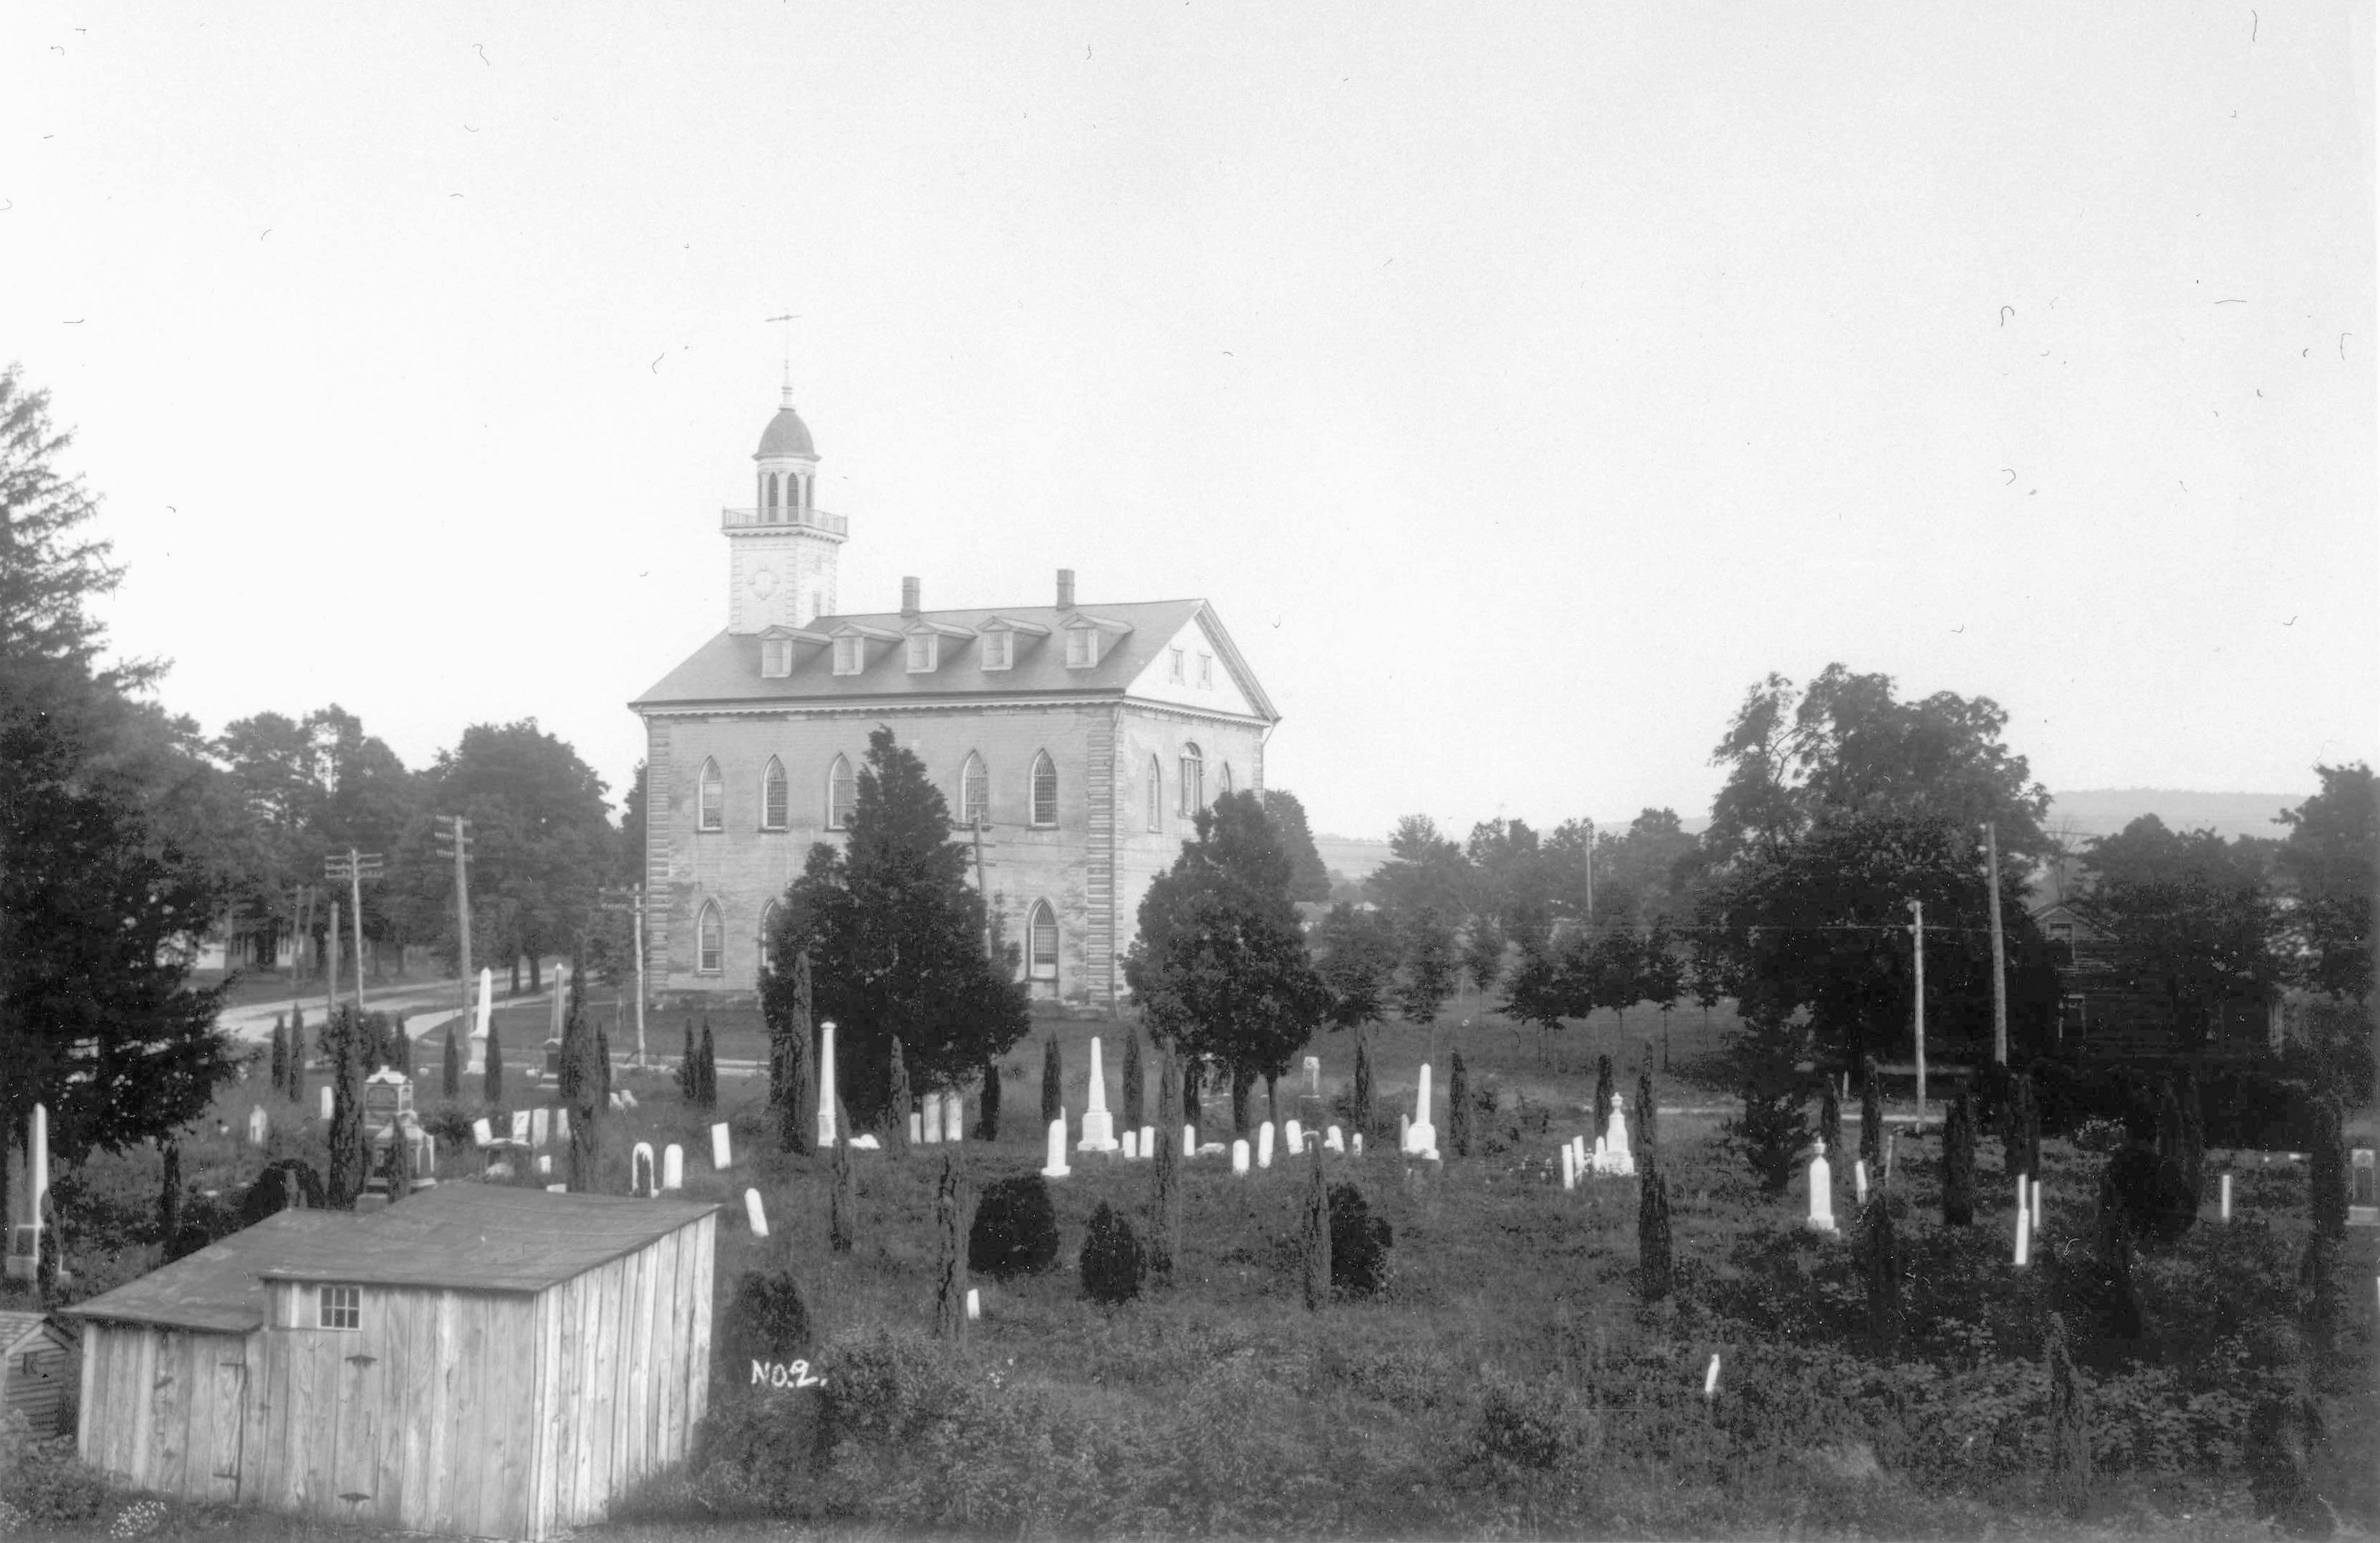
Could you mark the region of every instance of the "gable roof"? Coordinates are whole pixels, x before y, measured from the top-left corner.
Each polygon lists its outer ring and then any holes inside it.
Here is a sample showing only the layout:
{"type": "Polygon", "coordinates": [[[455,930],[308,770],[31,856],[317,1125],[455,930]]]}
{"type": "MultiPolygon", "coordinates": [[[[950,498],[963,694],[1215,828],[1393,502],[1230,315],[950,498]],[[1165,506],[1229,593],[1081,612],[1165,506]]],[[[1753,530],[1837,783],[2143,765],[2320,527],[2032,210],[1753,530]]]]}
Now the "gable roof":
{"type": "Polygon", "coordinates": [[[359,1225],[359,1219],[346,1213],[317,1209],[285,1209],[202,1249],[101,1295],[61,1310],[67,1316],[241,1334],[262,1326],[265,1298],[259,1272],[264,1261],[319,1234],[334,1233],[359,1225]]]}
{"type": "Polygon", "coordinates": [[[979,634],[995,618],[1048,629],[1046,636],[1016,627],[1011,668],[988,672],[979,667],[979,640],[965,642],[947,634],[936,671],[912,674],[898,650],[871,650],[865,668],[856,674],[834,675],[825,650],[799,654],[790,676],[764,678],[760,673],[760,635],[718,634],[629,705],[638,711],[764,706],[776,701],[789,706],[880,705],[942,700],[991,701],[1057,697],[1119,698],[1175,636],[1195,620],[1202,622],[1257,712],[1268,722],[1278,722],[1279,714],[1206,601],[1191,599],[1075,608],[1012,607],[823,616],[810,622],[814,632],[831,632],[845,626],[893,633],[917,622],[979,634]],[[1106,640],[1096,666],[1067,669],[1062,628],[1075,620],[1100,626],[1106,640]]]}
{"type": "MultiPolygon", "coordinates": [[[[0,1363],[19,1352],[20,1347],[32,1338],[45,1333],[70,1343],[72,1340],[71,1331],[43,1313],[10,1310],[0,1312],[0,1363]]],[[[0,1372],[5,1372],[5,1364],[0,1364],[0,1372]]]]}
{"type": "Polygon", "coordinates": [[[629,1254],[717,1210],[714,1205],[692,1201],[551,1192],[481,1183],[459,1182],[431,1188],[355,1221],[350,1229],[300,1239],[259,1264],[260,1277],[279,1280],[534,1294],[629,1254]]]}

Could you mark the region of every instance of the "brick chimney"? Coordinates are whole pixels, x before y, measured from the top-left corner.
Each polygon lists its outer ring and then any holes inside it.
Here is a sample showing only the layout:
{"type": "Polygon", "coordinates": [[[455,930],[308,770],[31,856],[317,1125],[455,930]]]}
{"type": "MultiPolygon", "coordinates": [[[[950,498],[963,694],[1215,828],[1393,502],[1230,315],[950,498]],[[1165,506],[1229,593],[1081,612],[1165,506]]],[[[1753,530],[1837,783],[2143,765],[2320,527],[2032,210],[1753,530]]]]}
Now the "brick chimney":
{"type": "Polygon", "coordinates": [[[903,584],[902,615],[911,617],[917,615],[920,609],[920,582],[917,577],[904,577],[903,584]]]}
{"type": "Polygon", "coordinates": [[[1075,573],[1070,567],[1057,570],[1057,608],[1062,611],[1068,611],[1075,608],[1075,573]]]}

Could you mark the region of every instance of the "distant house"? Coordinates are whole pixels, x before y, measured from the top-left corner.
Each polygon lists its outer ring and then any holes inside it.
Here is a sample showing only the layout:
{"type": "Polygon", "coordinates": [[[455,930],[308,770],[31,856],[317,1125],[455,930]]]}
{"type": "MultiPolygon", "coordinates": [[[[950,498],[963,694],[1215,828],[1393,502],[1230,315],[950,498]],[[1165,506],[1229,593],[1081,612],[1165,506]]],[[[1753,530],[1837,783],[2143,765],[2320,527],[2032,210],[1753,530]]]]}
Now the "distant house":
{"type": "MultiPolygon", "coordinates": [[[[2154,1058],[2180,1053],[2186,1047],[2165,996],[2143,986],[2131,953],[2120,935],[2095,923],[2068,898],[2034,907],[2031,915],[2051,946],[2060,990],[2055,1042],[2061,1052],[2102,1059],[2154,1058]]],[[[2189,1047],[2199,1053],[2248,1054],[2270,1049],[2274,1019],[2265,1004],[2239,1002],[2218,1008],[2205,1044],[2189,1047]]]]}
{"type": "Polygon", "coordinates": [[[70,1395],[76,1374],[77,1338],[70,1328],[40,1313],[0,1310],[0,1412],[24,1415],[34,1435],[47,1437],[64,1433],[73,1403],[70,1395]]]}
{"type": "Polygon", "coordinates": [[[708,1399],[715,1207],[682,1201],[558,1194],[480,1184],[449,1184],[369,1215],[291,1209],[67,1311],[84,1326],[79,1449],[83,1461],[141,1489],[332,1521],[452,1535],[540,1539],[599,1520],[633,1484],[682,1458],[708,1399]]]}

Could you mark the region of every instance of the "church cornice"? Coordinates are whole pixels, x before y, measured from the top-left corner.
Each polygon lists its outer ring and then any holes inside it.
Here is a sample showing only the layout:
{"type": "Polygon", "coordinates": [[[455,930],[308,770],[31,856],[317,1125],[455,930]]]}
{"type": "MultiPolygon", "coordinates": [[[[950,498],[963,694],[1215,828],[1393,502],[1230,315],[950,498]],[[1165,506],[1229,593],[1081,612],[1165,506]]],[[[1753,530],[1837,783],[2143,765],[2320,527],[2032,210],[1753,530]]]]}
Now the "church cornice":
{"type": "Polygon", "coordinates": [[[840,718],[960,712],[977,713],[1021,708],[1122,707],[1154,716],[1267,730],[1271,722],[1264,718],[1111,693],[1087,693],[1073,696],[1019,695],[1007,697],[975,695],[922,699],[915,698],[844,699],[823,702],[724,700],[709,703],[697,702],[635,708],[643,719],[699,718],[840,718]]]}

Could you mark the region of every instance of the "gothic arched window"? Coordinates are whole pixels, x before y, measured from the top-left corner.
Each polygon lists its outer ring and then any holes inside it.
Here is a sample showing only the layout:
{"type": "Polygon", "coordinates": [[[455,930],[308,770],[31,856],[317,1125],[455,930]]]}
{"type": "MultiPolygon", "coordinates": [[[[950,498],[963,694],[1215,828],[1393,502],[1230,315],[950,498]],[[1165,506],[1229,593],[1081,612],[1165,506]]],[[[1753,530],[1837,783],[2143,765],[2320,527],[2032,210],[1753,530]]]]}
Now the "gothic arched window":
{"type": "Polygon", "coordinates": [[[771,755],[765,767],[762,779],[763,799],[761,824],[764,830],[777,831],[785,829],[789,822],[789,798],[786,774],[779,759],[771,755]]]}
{"type": "Polygon", "coordinates": [[[1180,754],[1180,813],[1185,817],[1193,816],[1204,806],[1203,788],[1203,755],[1196,742],[1185,742],[1180,754]]]}
{"type": "Polygon", "coordinates": [[[762,910],[758,935],[758,954],[763,967],[774,968],[772,936],[781,907],[777,901],[771,900],[762,910]]]}
{"type": "Polygon", "coordinates": [[[829,772],[827,794],[827,824],[830,829],[843,830],[848,827],[856,801],[856,784],[852,769],[846,758],[838,754],[829,772]]]}
{"type": "Polygon", "coordinates": [[[1058,928],[1054,912],[1046,901],[1037,901],[1028,917],[1028,975],[1031,979],[1055,981],[1058,975],[1058,928]]]}
{"type": "Polygon", "coordinates": [[[1219,767],[1219,794],[1227,795],[1232,792],[1234,787],[1232,772],[1227,762],[1219,767]]]}
{"type": "Polygon", "coordinates": [[[723,830],[723,782],[717,761],[707,759],[699,772],[698,793],[698,827],[702,832],[716,832],[723,830]]]}
{"type": "Polygon", "coordinates": [[[963,767],[960,782],[960,824],[969,828],[989,824],[989,782],[988,770],[979,755],[970,752],[963,767]]]}
{"type": "Polygon", "coordinates": [[[698,974],[719,975],[722,970],[723,927],[721,910],[716,902],[706,902],[700,911],[698,923],[698,974]]]}
{"type": "Polygon", "coordinates": [[[1033,758],[1033,823],[1037,825],[1055,825],[1058,821],[1058,763],[1050,759],[1049,751],[1045,750],[1033,758]]]}

